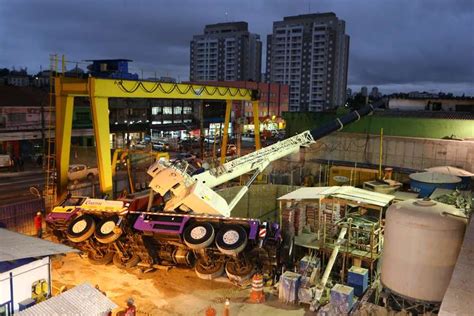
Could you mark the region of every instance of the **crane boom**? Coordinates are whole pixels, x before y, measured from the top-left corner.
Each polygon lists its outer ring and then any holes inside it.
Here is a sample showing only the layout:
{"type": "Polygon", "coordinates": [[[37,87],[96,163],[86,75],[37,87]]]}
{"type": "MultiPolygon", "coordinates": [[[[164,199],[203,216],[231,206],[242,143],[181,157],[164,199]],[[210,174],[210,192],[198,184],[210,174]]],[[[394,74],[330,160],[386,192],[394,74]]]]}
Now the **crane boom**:
{"type": "Polygon", "coordinates": [[[257,174],[261,172],[272,162],[297,152],[302,147],[308,147],[317,140],[331,133],[342,129],[345,125],[358,120],[362,117],[372,113],[374,109],[371,104],[357,111],[354,111],[319,128],[306,131],[226,163],[220,166],[196,175],[188,174],[187,163],[170,164],[164,161],[158,161],[148,168],[148,174],[153,177],[150,186],[153,191],[163,196],[169,194],[164,209],[168,211],[174,211],[179,209],[183,211],[192,211],[205,214],[230,216],[231,210],[243,196],[257,174]],[[236,178],[249,172],[254,172],[252,180],[247,183],[229,204],[220,196],[212,188],[236,178]]]}
{"type": "Polygon", "coordinates": [[[299,151],[300,147],[308,147],[317,140],[335,131],[342,129],[345,125],[358,120],[363,116],[370,114],[373,110],[373,106],[369,105],[358,111],[354,111],[319,128],[310,131],[306,131],[241,157],[226,163],[218,167],[197,175],[193,179],[204,183],[211,188],[224,183],[249,172],[258,170],[261,172],[272,162],[299,151]]]}

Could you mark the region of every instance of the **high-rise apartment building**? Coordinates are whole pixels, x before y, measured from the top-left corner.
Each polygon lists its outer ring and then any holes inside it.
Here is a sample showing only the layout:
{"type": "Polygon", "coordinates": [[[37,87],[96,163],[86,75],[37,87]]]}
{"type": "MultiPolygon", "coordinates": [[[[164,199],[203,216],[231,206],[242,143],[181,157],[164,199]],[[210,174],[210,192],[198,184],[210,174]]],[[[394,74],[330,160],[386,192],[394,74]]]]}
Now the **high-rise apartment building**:
{"type": "Polygon", "coordinates": [[[261,57],[262,47],[259,35],[250,33],[247,22],[232,22],[207,25],[205,27],[203,35],[194,35],[190,47],[190,81],[233,81],[237,80],[244,81],[260,81],[261,73],[261,57]]]}
{"type": "Polygon", "coordinates": [[[338,19],[334,13],[320,13],[285,17],[283,21],[276,21],[273,25],[273,33],[267,37],[267,52],[266,69],[270,82],[289,84],[290,88],[289,105],[290,111],[321,111],[343,105],[346,100],[349,44],[349,36],[345,34],[345,21],[338,19]]]}

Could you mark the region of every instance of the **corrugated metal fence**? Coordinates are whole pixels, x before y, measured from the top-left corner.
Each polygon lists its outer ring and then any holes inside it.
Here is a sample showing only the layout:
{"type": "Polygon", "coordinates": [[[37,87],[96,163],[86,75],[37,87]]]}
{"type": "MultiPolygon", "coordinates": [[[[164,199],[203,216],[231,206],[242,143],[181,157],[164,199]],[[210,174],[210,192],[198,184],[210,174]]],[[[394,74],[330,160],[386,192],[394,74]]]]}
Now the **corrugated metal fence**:
{"type": "Polygon", "coordinates": [[[35,234],[34,219],[36,212],[44,210],[45,206],[43,199],[34,199],[0,206],[0,227],[6,228],[10,230],[25,234],[29,234],[31,235],[35,234]]]}

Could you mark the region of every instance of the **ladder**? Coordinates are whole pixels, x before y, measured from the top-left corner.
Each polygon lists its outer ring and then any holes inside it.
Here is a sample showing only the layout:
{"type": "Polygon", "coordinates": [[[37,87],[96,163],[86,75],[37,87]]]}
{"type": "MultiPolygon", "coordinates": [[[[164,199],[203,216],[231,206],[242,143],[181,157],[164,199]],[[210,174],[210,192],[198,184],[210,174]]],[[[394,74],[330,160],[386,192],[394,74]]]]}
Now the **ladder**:
{"type": "Polygon", "coordinates": [[[45,171],[45,181],[44,196],[46,209],[51,209],[54,205],[56,201],[57,187],[57,177],[55,147],[55,123],[53,117],[55,117],[55,94],[54,81],[58,66],[58,56],[55,54],[50,55],[50,69],[49,92],[49,104],[48,108],[43,115],[47,114],[46,119],[47,128],[46,143],[46,148],[44,148],[45,156],[44,154],[45,159],[43,162],[43,167],[45,171]]]}

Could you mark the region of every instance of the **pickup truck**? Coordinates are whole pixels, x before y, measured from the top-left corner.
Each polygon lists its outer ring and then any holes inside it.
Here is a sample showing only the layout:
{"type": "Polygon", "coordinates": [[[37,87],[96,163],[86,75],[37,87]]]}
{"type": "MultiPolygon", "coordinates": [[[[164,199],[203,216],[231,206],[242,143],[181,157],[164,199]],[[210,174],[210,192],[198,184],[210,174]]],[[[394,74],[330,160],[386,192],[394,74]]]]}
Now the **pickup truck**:
{"type": "Polygon", "coordinates": [[[74,164],[69,166],[68,173],[68,179],[71,181],[78,181],[86,178],[89,180],[93,180],[98,174],[98,169],[96,168],[90,168],[83,164],[74,164]]]}

